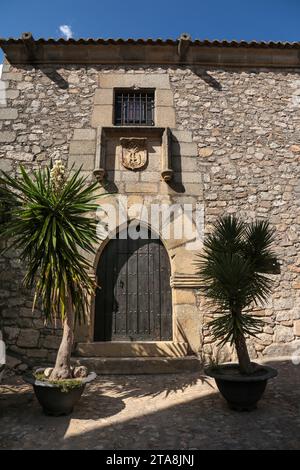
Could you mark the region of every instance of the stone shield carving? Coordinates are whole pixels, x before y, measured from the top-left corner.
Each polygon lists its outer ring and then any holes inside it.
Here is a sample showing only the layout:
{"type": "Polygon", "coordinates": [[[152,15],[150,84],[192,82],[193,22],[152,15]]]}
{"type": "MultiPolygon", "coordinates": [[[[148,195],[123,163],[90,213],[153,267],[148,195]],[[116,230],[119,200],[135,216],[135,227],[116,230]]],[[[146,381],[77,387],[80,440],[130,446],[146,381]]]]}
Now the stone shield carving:
{"type": "Polygon", "coordinates": [[[131,138],[121,137],[120,142],[122,147],[122,151],[121,160],[123,166],[128,169],[134,170],[143,168],[146,165],[148,157],[147,152],[147,138],[131,138]]]}

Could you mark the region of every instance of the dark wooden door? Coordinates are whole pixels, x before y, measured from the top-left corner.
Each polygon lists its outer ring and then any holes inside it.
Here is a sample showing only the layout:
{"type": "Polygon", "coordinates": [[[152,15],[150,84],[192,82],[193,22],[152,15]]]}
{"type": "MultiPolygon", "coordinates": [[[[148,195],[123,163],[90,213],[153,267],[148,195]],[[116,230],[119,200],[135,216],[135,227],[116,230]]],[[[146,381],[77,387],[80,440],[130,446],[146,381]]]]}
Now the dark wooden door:
{"type": "Polygon", "coordinates": [[[151,239],[151,231],[148,229],[148,239],[140,239],[134,240],[124,236],[124,231],[119,233],[117,238],[109,241],[102,254],[97,269],[98,288],[96,295],[95,326],[94,341],[133,341],[172,340],[172,307],[170,281],[170,265],[167,253],[163,245],[159,239],[151,239]]]}

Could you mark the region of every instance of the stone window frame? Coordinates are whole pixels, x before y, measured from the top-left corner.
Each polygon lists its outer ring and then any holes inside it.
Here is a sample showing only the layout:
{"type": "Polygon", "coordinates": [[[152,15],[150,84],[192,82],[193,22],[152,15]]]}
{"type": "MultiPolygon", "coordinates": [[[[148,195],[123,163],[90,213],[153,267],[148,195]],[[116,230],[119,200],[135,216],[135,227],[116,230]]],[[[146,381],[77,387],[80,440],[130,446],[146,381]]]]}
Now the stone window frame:
{"type": "Polygon", "coordinates": [[[109,127],[114,126],[114,93],[115,89],[137,88],[144,89],[155,89],[155,105],[154,126],[150,127],[163,127],[176,128],[175,111],[174,107],[173,94],[170,83],[168,74],[151,74],[145,72],[143,73],[122,73],[102,73],[99,77],[99,87],[95,90],[94,104],[91,122],[92,127],[98,128],[101,127],[109,127]]]}
{"type": "Polygon", "coordinates": [[[170,135],[169,128],[176,128],[173,94],[170,83],[169,74],[166,73],[160,74],[145,73],[101,73],[99,76],[99,87],[95,91],[93,111],[91,121],[91,125],[97,129],[97,138],[95,164],[94,174],[100,183],[103,180],[105,173],[103,150],[104,145],[105,131],[110,130],[123,128],[138,129],[154,129],[163,129],[163,140],[162,165],[161,176],[164,181],[169,181],[172,177],[173,172],[170,163],[170,135]],[[114,119],[115,99],[115,90],[126,89],[134,89],[153,90],[155,95],[154,118],[154,125],[149,126],[141,125],[120,126],[115,124],[114,119]]]}

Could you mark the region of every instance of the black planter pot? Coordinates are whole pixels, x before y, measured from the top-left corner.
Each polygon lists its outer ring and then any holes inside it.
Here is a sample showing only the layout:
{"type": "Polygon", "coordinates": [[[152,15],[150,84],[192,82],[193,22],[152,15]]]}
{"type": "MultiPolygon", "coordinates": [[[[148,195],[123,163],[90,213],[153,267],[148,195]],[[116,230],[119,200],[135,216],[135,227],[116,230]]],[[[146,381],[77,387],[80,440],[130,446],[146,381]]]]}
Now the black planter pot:
{"type": "MultiPolygon", "coordinates": [[[[81,379],[82,385],[64,392],[58,385],[38,380],[32,376],[24,376],[23,378],[25,382],[32,384],[36,396],[46,415],[57,416],[67,415],[71,413],[74,407],[80,399],[86,384],[90,382],[96,378],[96,374],[92,372],[85,378],[81,379]]],[[[39,369],[38,372],[42,372],[45,369],[39,369]]]]}
{"type": "Polygon", "coordinates": [[[229,363],[231,364],[223,364],[217,367],[210,367],[205,369],[205,373],[209,376],[214,378],[219,391],[226,400],[231,409],[239,411],[250,411],[257,408],[257,404],[265,390],[268,380],[277,376],[277,370],[271,367],[263,365],[259,365],[254,363],[255,369],[254,373],[250,375],[241,375],[239,372],[239,368],[238,364],[229,363]]]}

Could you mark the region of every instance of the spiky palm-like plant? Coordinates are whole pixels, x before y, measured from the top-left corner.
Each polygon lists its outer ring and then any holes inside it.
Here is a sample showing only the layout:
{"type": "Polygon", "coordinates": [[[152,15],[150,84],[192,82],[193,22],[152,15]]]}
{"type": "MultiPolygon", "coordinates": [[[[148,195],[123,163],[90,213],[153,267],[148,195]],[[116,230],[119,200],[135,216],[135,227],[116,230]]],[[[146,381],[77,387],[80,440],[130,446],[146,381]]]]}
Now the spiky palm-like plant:
{"type": "Polygon", "coordinates": [[[87,184],[86,178],[81,177],[79,169],[67,177],[64,167],[60,161],[56,161],[53,168],[49,167],[33,172],[32,176],[21,165],[20,176],[16,179],[3,172],[0,178],[2,206],[9,208],[10,214],[2,226],[1,233],[10,246],[20,250],[20,258],[26,263],[27,269],[24,281],[26,287],[35,289],[33,308],[37,299],[41,300],[43,314],[47,320],[61,318],[63,325],[63,334],[54,369],[50,377],[53,381],[71,377],[70,359],[73,341],[74,320],[81,321],[84,317],[89,297],[94,291],[94,283],[88,275],[90,265],[83,253],[94,252],[93,244],[97,241],[96,232],[96,219],[90,215],[97,207],[95,203],[97,196],[95,192],[97,183],[87,184]]]}
{"type": "Polygon", "coordinates": [[[240,372],[244,374],[250,374],[253,370],[244,336],[255,336],[260,330],[263,322],[248,311],[251,305],[266,301],[272,289],[273,280],[267,275],[273,272],[277,262],[275,255],[271,250],[271,246],[274,241],[274,231],[266,221],[258,221],[248,224],[233,216],[225,216],[217,221],[212,232],[204,240],[203,252],[199,254],[199,258],[197,262],[198,272],[201,279],[201,288],[206,297],[210,299],[215,308],[215,313],[217,317],[208,323],[212,331],[213,337],[221,344],[228,342],[235,345],[239,363],[240,372]]]}

